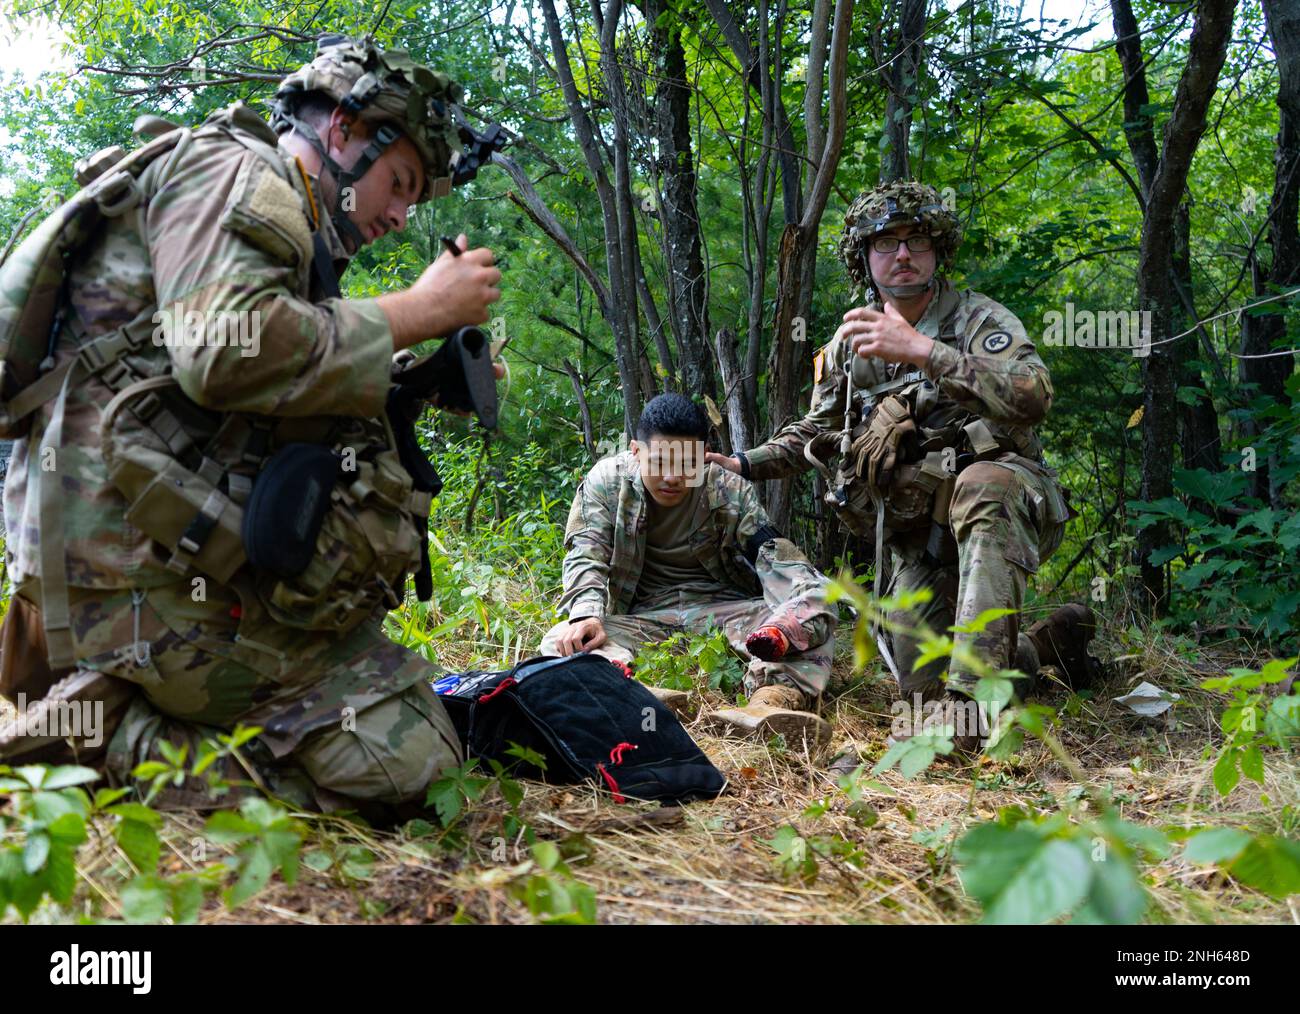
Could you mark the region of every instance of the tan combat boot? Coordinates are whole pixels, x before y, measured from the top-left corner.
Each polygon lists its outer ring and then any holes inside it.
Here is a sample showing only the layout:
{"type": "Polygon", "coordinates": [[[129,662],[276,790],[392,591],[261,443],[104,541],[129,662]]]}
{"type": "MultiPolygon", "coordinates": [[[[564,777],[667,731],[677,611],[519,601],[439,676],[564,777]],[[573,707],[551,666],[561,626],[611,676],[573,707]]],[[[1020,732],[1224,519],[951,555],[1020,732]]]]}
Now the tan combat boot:
{"type": "Polygon", "coordinates": [[[1027,635],[1037,648],[1041,664],[1054,666],[1062,679],[1073,691],[1083,689],[1095,683],[1102,675],[1100,662],[1088,653],[1088,644],[1096,633],[1096,617],[1088,606],[1078,603],[1072,603],[1058,609],[1028,629],[1027,635]]]}
{"type": "Polygon", "coordinates": [[[663,705],[679,719],[683,721],[689,720],[693,715],[694,708],[692,706],[689,692],[650,685],[645,686],[657,699],[663,705]]]}
{"type": "Polygon", "coordinates": [[[68,763],[95,764],[107,750],[108,742],[136,691],[134,684],[92,670],[78,670],[53,685],[43,698],[27,706],[27,711],[0,725],[0,762],[11,766],[26,763],[68,763]]]}
{"type": "Polygon", "coordinates": [[[711,712],[708,716],[712,723],[724,727],[732,734],[765,739],[776,734],[782,735],[788,745],[795,746],[805,739],[814,746],[830,742],[832,732],[830,724],[808,710],[809,703],[805,695],[795,687],[785,684],[771,684],[757,689],[745,707],[723,709],[711,712]]]}

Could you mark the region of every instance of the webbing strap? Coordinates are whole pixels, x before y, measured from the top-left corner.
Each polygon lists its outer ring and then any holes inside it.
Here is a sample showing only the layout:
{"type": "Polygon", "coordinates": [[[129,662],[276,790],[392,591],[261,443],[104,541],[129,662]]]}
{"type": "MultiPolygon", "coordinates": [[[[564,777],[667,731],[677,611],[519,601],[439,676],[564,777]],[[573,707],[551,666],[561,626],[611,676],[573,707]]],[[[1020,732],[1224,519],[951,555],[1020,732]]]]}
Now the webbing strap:
{"type": "Polygon", "coordinates": [[[866,389],[867,395],[873,400],[880,394],[892,391],[926,379],[926,375],[923,371],[915,370],[903,374],[891,380],[883,382],[866,389]]]}
{"type": "Polygon", "coordinates": [[[977,455],[977,459],[995,455],[1001,451],[1001,445],[993,436],[988,426],[983,419],[977,417],[962,427],[973,451],[977,455]]]}
{"type": "MultiPolygon", "coordinates": [[[[875,525],[875,574],[874,591],[876,610],[880,613],[880,603],[883,597],[885,563],[884,558],[885,512],[882,494],[873,488],[871,493],[876,514],[875,525]]],[[[894,678],[901,687],[902,679],[880,624],[879,614],[872,622],[873,636],[881,655],[894,678]]]]}
{"type": "Polygon", "coordinates": [[[70,624],[70,604],[68,587],[63,516],[64,496],[59,468],[58,453],[62,446],[63,426],[67,397],[73,381],[85,368],[79,356],[66,371],[49,423],[43,435],[34,475],[39,514],[39,544],[41,564],[42,617],[46,634],[48,664],[57,671],[74,665],[75,656],[70,624]],[[54,466],[47,471],[45,466],[48,460],[54,466]]]}

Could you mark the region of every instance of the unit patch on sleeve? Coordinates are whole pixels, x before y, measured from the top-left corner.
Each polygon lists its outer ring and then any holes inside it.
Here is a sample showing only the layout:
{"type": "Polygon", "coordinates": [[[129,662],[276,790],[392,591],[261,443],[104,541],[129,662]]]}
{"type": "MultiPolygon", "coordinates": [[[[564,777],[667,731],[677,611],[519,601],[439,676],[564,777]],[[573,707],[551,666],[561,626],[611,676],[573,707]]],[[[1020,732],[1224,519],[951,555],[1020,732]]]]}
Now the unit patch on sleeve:
{"type": "Polygon", "coordinates": [[[984,337],[982,344],[983,350],[989,353],[995,354],[1004,350],[1011,344],[1012,339],[1009,333],[1000,331],[992,333],[984,337]]]}

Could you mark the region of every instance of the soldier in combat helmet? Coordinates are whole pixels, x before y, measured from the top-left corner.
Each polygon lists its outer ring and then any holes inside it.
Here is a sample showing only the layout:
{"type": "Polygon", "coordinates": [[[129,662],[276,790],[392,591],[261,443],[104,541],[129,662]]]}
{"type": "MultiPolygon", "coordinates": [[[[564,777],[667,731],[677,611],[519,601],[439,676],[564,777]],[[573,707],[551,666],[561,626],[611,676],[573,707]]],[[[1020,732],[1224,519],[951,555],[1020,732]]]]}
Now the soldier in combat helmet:
{"type": "MultiPolygon", "coordinates": [[[[1049,373],[1016,315],[986,295],[954,287],[942,274],[960,246],[961,225],[931,186],[902,180],[860,194],[847,211],[840,252],[855,295],[866,289],[870,300],[844,314],[843,323],[814,359],[814,390],[809,413],[754,449],[731,456],[711,454],[709,459],[753,480],[783,477],[818,467],[829,481],[827,499],[846,527],[861,537],[877,536],[879,577],[883,542],[890,557],[888,593],[893,598],[924,588],[933,592],[930,602],[893,617],[886,653],[905,701],[965,703],[979,678],[957,657],[920,664],[919,640],[911,634],[923,625],[941,633],[956,623],[955,644],[1001,669],[1018,668],[1032,678],[1049,663],[1078,686],[1093,677],[1096,663],[1086,652],[1094,621],[1086,606],[1068,605],[1022,634],[1018,621],[1028,581],[1059,544],[1070,510],[1053,470],[1046,466],[1035,428],[1051,408],[1053,389],[1049,373]],[[960,630],[988,609],[1016,610],[972,633],[960,630]],[[827,462],[838,454],[840,467],[833,473],[827,462]]],[[[988,732],[982,721],[979,727],[957,728],[959,745],[971,748],[988,732]]]]}
{"type": "MultiPolygon", "coordinates": [[[[78,761],[98,764],[120,785],[167,740],[195,759],[203,745],[240,724],[264,730],[228,762],[230,779],[251,779],[297,805],[328,809],[373,807],[378,813],[419,798],[430,781],[463,758],[455,730],[429,685],[430,663],[384,637],[380,624],[416,568],[431,498],[403,467],[384,411],[398,351],[485,320],[501,277],[487,248],[443,252],[409,288],[366,299],[341,298],[336,276],[362,246],[406,225],[409,206],[448,193],[464,151],[455,112],[460,86],[396,49],[381,51],[369,40],[324,36],[312,61],[281,83],[273,103],[273,127],[239,103],[190,132],[153,119],[154,140],[87,187],[104,222],[69,264],[52,343],[54,393],[31,407],[5,488],[8,570],[15,590],[1,636],[0,692],[28,703],[27,714],[0,731],[0,764],[59,759],[69,750],[57,722],[37,722],[70,703],[93,703],[100,718],[72,739],[78,761]],[[239,525],[259,500],[288,500],[305,515],[319,503],[325,509],[306,570],[279,574],[246,560],[239,525]],[[309,505],[289,463],[321,460],[321,451],[337,459],[337,478],[309,505]],[[216,332],[233,315],[254,316],[257,349],[216,332]]],[[[163,806],[228,806],[230,798],[212,799],[205,779],[190,777],[158,799],[163,806]]],[[[5,266],[22,266],[26,242],[5,266]]],[[[260,533],[273,545],[288,529],[260,533]]]]}

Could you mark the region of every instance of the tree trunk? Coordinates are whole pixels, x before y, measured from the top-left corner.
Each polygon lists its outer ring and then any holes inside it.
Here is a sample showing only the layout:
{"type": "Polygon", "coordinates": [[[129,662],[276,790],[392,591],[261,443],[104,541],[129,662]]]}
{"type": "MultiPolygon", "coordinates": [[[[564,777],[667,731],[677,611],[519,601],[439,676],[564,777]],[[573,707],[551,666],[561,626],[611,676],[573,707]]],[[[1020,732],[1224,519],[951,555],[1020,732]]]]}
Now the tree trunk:
{"type": "MultiPolygon", "coordinates": [[[[1140,307],[1151,312],[1153,345],[1143,363],[1144,399],[1141,499],[1151,501],[1171,496],[1178,403],[1175,396],[1184,352],[1161,340],[1172,336],[1181,314],[1172,282],[1178,217],[1194,153],[1206,126],[1206,114],[1224,61],[1236,0],[1199,0],[1187,60],[1177,87],[1172,113],[1166,127],[1162,151],[1147,192],[1139,259],[1138,282],[1140,307]]],[[[1163,613],[1168,605],[1164,568],[1150,563],[1151,553],[1170,541],[1169,526],[1163,523],[1150,526],[1139,533],[1138,548],[1141,586],[1137,591],[1153,613],[1163,613]]],[[[1117,11],[1128,0],[1112,0],[1117,11]]]]}
{"type": "MultiPolygon", "coordinates": [[[[811,359],[807,340],[818,231],[840,156],[845,130],[847,49],[852,26],[853,0],[836,0],[825,81],[809,79],[804,85],[820,94],[825,83],[828,103],[828,130],[820,151],[808,151],[807,159],[816,169],[797,221],[791,223],[789,206],[785,209],[787,222],[779,244],[775,317],[769,363],[768,419],[773,431],[802,414],[801,397],[809,376],[811,359]]],[[[777,528],[788,528],[793,500],[791,480],[770,481],[767,492],[767,510],[777,528]]],[[[810,53],[809,67],[822,66],[819,54],[810,53]]],[[[825,34],[814,29],[812,36],[814,46],[825,34]]]]}
{"type": "Polygon", "coordinates": [[[910,130],[918,78],[923,56],[922,42],[926,25],[927,0],[901,0],[888,65],[880,74],[886,93],[884,132],[887,147],[881,152],[880,182],[885,183],[910,178],[910,130]]]}
{"type": "MultiPolygon", "coordinates": [[[[634,243],[637,231],[632,220],[628,177],[625,109],[619,104],[615,110],[615,183],[609,181],[603,154],[605,140],[597,136],[596,128],[583,104],[575,83],[565,41],[553,0],[540,0],[557,75],[574,128],[601,206],[608,281],[608,302],[600,308],[614,335],[618,372],[623,393],[625,428],[632,433],[642,407],[642,381],[639,361],[644,357],[639,341],[636,277],[628,236],[634,243]]],[[[612,18],[605,18],[610,32],[601,31],[602,68],[612,69],[621,90],[621,77],[613,50],[613,37],[622,5],[616,0],[610,4],[612,18]]],[[[620,91],[610,97],[611,105],[617,105],[620,91]]]]}
{"type": "MultiPolygon", "coordinates": [[[[1274,187],[1270,203],[1266,243],[1273,249],[1271,262],[1266,271],[1256,264],[1251,265],[1255,296],[1274,295],[1300,284],[1300,227],[1297,220],[1300,209],[1300,9],[1286,0],[1264,0],[1263,6],[1269,38],[1277,61],[1279,77],[1278,96],[1279,120],[1274,169],[1274,187]]],[[[1285,343],[1285,319],[1279,312],[1243,315],[1241,355],[1267,358],[1244,358],[1239,361],[1239,376],[1243,384],[1252,385],[1254,395],[1284,406],[1288,402],[1284,384],[1295,368],[1295,355],[1268,355],[1285,343]]],[[[1277,509],[1283,506],[1281,485],[1272,479],[1276,458],[1258,455],[1250,493],[1277,509]]],[[[1247,416],[1244,429],[1248,437],[1258,436],[1263,428],[1259,420],[1247,416]]]]}
{"type": "Polygon", "coordinates": [[[715,347],[722,380],[725,413],[728,424],[728,439],[730,447],[725,448],[726,453],[753,448],[757,430],[756,405],[743,396],[745,378],[740,365],[737,353],[737,337],[730,328],[722,328],[715,334],[715,347]]]}
{"type": "Polygon", "coordinates": [[[677,360],[682,389],[694,395],[715,396],[714,370],[708,342],[707,276],[704,269],[697,199],[697,181],[692,150],[690,112],[691,91],[687,81],[681,25],[667,0],[649,0],[644,4],[645,18],[651,26],[651,39],[655,62],[654,131],[658,146],[656,173],[661,182],[661,241],[667,272],[668,314],[677,348],[677,360]]]}

